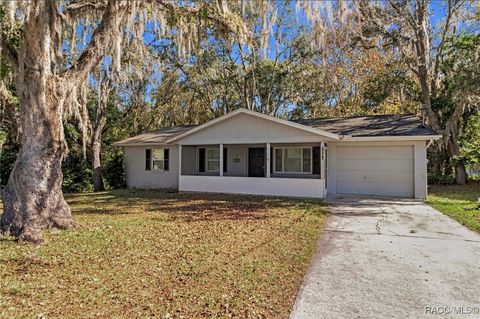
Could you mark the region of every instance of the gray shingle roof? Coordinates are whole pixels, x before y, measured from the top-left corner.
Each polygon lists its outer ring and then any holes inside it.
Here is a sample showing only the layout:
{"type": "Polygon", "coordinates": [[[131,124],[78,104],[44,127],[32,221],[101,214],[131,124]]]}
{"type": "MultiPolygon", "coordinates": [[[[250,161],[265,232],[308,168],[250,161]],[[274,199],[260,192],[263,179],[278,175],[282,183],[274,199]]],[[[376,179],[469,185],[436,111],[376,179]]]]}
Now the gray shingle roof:
{"type": "MultiPolygon", "coordinates": [[[[376,115],[374,116],[364,116],[336,118],[323,118],[296,120],[294,122],[321,130],[341,135],[350,135],[356,137],[379,136],[401,136],[430,135],[437,135],[434,131],[429,128],[423,126],[421,119],[413,115],[376,115]]],[[[137,144],[141,145],[150,144],[164,144],[168,140],[192,129],[197,126],[181,126],[167,128],[129,138],[116,143],[117,146],[137,144]]]]}
{"type": "Polygon", "coordinates": [[[177,127],[171,127],[139,135],[114,143],[119,146],[125,145],[138,144],[164,144],[168,140],[185,132],[197,126],[179,126],[177,127]]]}
{"type": "Polygon", "coordinates": [[[437,135],[433,130],[422,125],[422,120],[418,117],[414,115],[377,115],[373,116],[362,116],[338,118],[322,118],[297,120],[293,122],[341,135],[350,135],[355,137],[378,136],[404,136],[427,135],[437,135]]]}

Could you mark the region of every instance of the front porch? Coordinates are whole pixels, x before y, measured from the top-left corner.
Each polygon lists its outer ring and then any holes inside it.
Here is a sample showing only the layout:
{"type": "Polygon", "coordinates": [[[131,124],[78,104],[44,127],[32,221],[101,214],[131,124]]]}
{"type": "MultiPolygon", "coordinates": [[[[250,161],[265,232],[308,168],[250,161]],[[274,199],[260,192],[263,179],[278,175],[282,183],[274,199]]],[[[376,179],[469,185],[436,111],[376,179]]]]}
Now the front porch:
{"type": "Polygon", "coordinates": [[[186,145],[179,145],[179,191],[228,193],[319,198],[326,197],[324,142],[308,143],[303,143],[280,143],[246,144],[186,145]]]}

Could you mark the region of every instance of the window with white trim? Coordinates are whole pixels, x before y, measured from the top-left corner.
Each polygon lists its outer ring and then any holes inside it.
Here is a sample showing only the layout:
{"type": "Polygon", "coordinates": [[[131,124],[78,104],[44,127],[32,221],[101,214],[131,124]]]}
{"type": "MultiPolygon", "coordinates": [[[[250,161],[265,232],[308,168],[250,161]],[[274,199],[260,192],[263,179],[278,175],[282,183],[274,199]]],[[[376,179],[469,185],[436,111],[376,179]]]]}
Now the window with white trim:
{"type": "Polygon", "coordinates": [[[274,148],[274,173],[312,173],[312,147],[282,147],[280,148],[274,148]]]}
{"type": "Polygon", "coordinates": [[[207,172],[219,172],[220,166],[220,157],[219,148],[207,148],[206,151],[206,168],[207,172]]]}
{"type": "Polygon", "coordinates": [[[157,148],[159,149],[151,149],[151,160],[152,162],[151,167],[153,171],[168,171],[169,169],[169,149],[157,148]]]}

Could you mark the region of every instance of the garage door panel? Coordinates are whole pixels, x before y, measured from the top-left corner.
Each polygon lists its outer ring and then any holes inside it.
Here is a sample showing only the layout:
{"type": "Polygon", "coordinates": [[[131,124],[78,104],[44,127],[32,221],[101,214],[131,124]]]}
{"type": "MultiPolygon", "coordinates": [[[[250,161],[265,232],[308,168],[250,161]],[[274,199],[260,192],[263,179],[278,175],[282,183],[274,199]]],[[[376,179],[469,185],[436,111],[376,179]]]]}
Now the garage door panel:
{"type": "Polygon", "coordinates": [[[374,159],[376,160],[350,159],[341,159],[337,161],[337,170],[372,170],[378,171],[409,172],[413,172],[413,160],[391,160],[393,159],[386,160],[382,160],[374,159]]]}
{"type": "Polygon", "coordinates": [[[408,160],[412,158],[411,147],[390,147],[386,146],[380,147],[337,147],[337,157],[347,159],[353,158],[360,159],[407,159],[408,160]]]}
{"type": "MultiPolygon", "coordinates": [[[[354,170],[342,170],[337,172],[337,181],[342,181],[346,182],[351,181],[368,182],[386,182],[385,174],[384,170],[382,171],[354,170]]],[[[392,183],[402,183],[409,184],[413,183],[413,176],[412,172],[389,172],[388,180],[387,182],[392,183]]]]}
{"type": "Polygon", "coordinates": [[[392,183],[372,182],[367,183],[361,182],[337,182],[337,193],[344,194],[374,195],[392,196],[396,196],[411,197],[412,195],[411,184],[392,183]]]}
{"type": "Polygon", "coordinates": [[[381,146],[365,147],[337,146],[336,175],[336,193],[343,194],[377,195],[392,196],[414,197],[414,173],[413,146],[381,146]]]}

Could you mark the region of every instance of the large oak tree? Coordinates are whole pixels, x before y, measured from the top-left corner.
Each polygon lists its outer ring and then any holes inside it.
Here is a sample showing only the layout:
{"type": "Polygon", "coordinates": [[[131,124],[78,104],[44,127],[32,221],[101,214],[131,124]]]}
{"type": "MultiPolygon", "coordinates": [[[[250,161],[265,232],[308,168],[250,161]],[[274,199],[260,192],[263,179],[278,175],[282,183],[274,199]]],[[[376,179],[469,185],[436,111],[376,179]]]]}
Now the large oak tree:
{"type": "Polygon", "coordinates": [[[174,39],[184,55],[191,50],[206,36],[205,30],[213,26],[218,34],[225,34],[232,31],[242,36],[242,21],[229,11],[224,2],[218,1],[179,2],[162,0],[140,1],[113,0],[103,1],[73,1],[34,0],[20,2],[12,1],[2,2],[2,35],[0,44],[2,56],[16,69],[17,79],[16,89],[19,97],[21,147],[8,182],[2,194],[4,211],[0,227],[2,232],[16,237],[20,240],[38,243],[42,242],[41,230],[49,227],[68,228],[75,225],[70,209],[63,196],[61,163],[67,151],[62,124],[68,114],[77,117],[83,129],[87,130],[86,117],[85,88],[89,75],[106,56],[112,56],[112,68],[117,72],[121,72],[120,60],[123,42],[137,43],[140,55],[143,51],[143,30],[147,24],[155,25],[155,37],[174,39]],[[8,41],[8,27],[19,26],[21,31],[15,45],[15,41],[8,41]]]}

